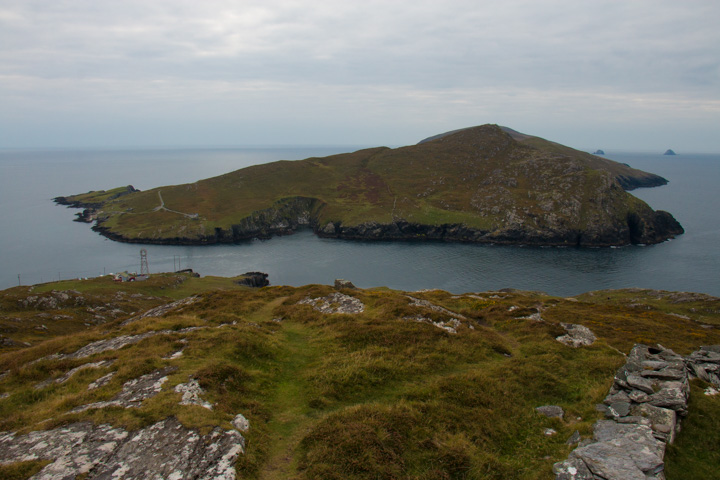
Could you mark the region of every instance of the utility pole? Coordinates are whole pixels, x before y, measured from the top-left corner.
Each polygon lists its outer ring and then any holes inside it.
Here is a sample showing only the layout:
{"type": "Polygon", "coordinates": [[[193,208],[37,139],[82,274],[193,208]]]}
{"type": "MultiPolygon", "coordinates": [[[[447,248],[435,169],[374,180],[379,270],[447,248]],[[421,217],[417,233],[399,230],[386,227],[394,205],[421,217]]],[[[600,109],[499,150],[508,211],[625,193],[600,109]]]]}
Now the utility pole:
{"type": "Polygon", "coordinates": [[[140,271],[140,275],[149,275],[149,270],[147,258],[147,250],[143,248],[143,249],[140,250],[140,264],[141,262],[140,271]]]}
{"type": "Polygon", "coordinates": [[[21,276],[22,275],[18,274],[18,285],[21,286],[21,276]]]}

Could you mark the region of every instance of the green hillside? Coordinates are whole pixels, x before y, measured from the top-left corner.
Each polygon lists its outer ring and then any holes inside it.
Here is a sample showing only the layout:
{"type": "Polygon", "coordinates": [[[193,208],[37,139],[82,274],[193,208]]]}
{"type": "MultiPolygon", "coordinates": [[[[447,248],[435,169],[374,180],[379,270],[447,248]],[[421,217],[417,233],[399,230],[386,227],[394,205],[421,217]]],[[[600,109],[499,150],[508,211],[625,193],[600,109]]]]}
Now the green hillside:
{"type": "MultiPolygon", "coordinates": [[[[566,298],[516,291],[452,294],[443,291],[407,292],[379,289],[336,291],[327,286],[245,288],[225,279],[166,274],[133,284],[111,282],[109,278],[13,288],[0,293],[3,346],[0,355],[0,432],[55,431],[85,422],[134,432],[170,418],[204,436],[217,426],[224,432],[239,412],[250,422],[244,433],[244,451],[233,464],[239,479],[549,479],[553,463],[565,459],[573,447],[565,442],[576,430],[587,439],[601,414],[594,408],[606,395],[616,370],[634,343],[659,344],[686,355],[702,344],[720,344],[720,300],[706,295],[638,290],[607,291],[566,298]],[[81,410],[110,400],[135,379],[158,371],[166,372],[167,379],[153,395],[131,408],[114,405],[81,410]],[[565,322],[588,326],[598,339],[592,345],[576,348],[557,342],[565,322]],[[175,388],[195,378],[207,405],[183,404],[175,388]],[[562,420],[537,415],[536,406],[559,405],[567,412],[562,420]],[[120,339],[126,343],[92,353],[87,346],[120,339]],[[95,321],[88,320],[88,306],[96,311],[95,321]],[[88,387],[109,377],[99,389],[88,387]],[[167,308],[143,313],[159,305],[167,308]]],[[[695,380],[690,414],[677,443],[667,453],[667,469],[702,472],[717,468],[717,453],[706,448],[718,440],[718,429],[701,418],[720,415],[720,397],[702,397],[703,383],[695,380]]],[[[26,478],[54,459],[16,460],[0,461],[0,478],[26,478]]]]}
{"type": "Polygon", "coordinates": [[[300,161],[281,161],[250,167],[190,184],[160,187],[141,192],[123,191],[121,197],[99,192],[61,198],[64,204],[87,205],[91,210],[84,218],[97,221],[95,229],[115,240],[143,243],[196,244],[224,242],[289,233],[302,226],[312,227],[319,236],[364,239],[429,239],[491,243],[552,245],[620,245],[634,243],[658,243],[682,232],[682,227],[667,212],[657,212],[624,190],[645,186],[654,186],[666,183],[661,177],[541,139],[492,125],[486,125],[448,133],[416,145],[393,149],[381,147],[321,158],[310,158],[300,161]]]}

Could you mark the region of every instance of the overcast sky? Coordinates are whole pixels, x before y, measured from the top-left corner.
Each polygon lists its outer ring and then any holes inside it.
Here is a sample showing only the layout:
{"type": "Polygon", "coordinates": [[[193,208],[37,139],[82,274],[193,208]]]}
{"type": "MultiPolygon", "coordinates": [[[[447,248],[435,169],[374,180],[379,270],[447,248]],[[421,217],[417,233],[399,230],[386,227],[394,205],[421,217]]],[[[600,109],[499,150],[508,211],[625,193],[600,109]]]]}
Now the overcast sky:
{"type": "Polygon", "coordinates": [[[599,1],[331,0],[162,0],[0,0],[0,147],[243,145],[406,145],[443,131],[494,122],[582,149],[720,152],[720,1],[599,1]]]}

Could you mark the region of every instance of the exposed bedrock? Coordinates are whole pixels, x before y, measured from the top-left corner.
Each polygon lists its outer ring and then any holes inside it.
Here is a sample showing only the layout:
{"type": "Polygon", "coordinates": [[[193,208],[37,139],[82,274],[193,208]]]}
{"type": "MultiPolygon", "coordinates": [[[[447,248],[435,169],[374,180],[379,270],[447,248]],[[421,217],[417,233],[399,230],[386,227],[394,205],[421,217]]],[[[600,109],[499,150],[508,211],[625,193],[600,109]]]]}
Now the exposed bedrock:
{"type": "Polygon", "coordinates": [[[583,230],[562,227],[540,229],[526,223],[517,223],[495,230],[475,229],[462,224],[428,225],[408,222],[403,220],[387,223],[370,222],[351,226],[331,222],[315,229],[316,233],[321,237],[359,240],[434,240],[493,244],[555,246],[610,246],[636,244],[656,244],[683,233],[683,229],[670,213],[662,211],[650,211],[641,216],[635,213],[629,214],[625,222],[621,220],[611,224],[592,224],[583,230]]]}

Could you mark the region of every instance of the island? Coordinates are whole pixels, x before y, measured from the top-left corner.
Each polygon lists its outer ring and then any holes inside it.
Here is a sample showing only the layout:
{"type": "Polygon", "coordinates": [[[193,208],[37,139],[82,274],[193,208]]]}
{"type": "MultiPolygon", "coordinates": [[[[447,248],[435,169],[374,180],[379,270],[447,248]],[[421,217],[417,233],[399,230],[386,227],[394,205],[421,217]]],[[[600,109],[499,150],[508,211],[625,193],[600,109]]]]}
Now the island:
{"type": "Polygon", "coordinates": [[[664,185],[668,181],[659,176],[550,141],[496,125],[482,125],[436,135],[414,145],[398,148],[376,147],[338,155],[294,161],[279,161],[249,167],[190,184],[158,187],[142,192],[129,187],[57,198],[56,202],[87,209],[80,217],[95,224],[92,229],[116,241],[150,244],[199,245],[226,243],[293,233],[299,228],[311,228],[320,237],[365,240],[433,240],[499,244],[555,246],[607,246],[659,243],[684,232],[681,226],[670,213],[655,210],[626,191],[637,188],[664,185]]]}
{"type": "Polygon", "coordinates": [[[599,149],[592,153],[595,155],[605,155],[605,152],[603,150],[599,149]]]}
{"type": "Polygon", "coordinates": [[[669,149],[665,151],[664,155],[666,155],[673,156],[677,154],[671,149],[669,149]]]}

